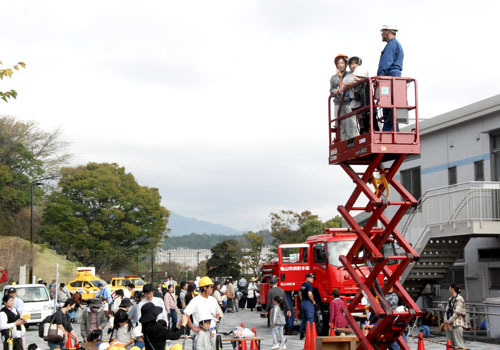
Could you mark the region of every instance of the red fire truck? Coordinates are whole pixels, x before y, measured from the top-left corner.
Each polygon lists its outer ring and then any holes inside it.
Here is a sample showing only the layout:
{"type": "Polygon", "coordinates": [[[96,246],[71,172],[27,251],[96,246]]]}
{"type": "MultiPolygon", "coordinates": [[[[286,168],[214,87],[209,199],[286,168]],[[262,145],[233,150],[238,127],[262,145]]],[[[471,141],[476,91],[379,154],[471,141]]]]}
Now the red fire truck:
{"type": "MultiPolygon", "coordinates": [[[[348,231],[348,229],[327,229],[325,234],[308,237],[304,243],[286,243],[278,246],[278,260],[264,264],[261,269],[262,279],[260,294],[260,303],[264,306],[267,302],[267,292],[269,288],[268,280],[273,275],[278,277],[280,287],[286,291],[292,293],[295,304],[295,316],[299,317],[300,304],[298,298],[298,293],[307,273],[312,272],[316,277],[313,283],[314,294],[318,307],[315,313],[315,322],[319,333],[326,334],[328,330],[329,312],[329,304],[332,299],[332,289],[337,289],[347,305],[358,291],[356,284],[339,260],[339,255],[347,255],[356,238],[356,234],[348,231]]],[[[396,256],[394,242],[390,240],[384,245],[384,256],[396,256]]],[[[359,264],[358,272],[363,278],[371,271],[369,266],[359,264]]],[[[380,274],[379,283],[383,285],[383,274],[380,274]]],[[[393,261],[389,264],[395,268],[397,262],[393,261]]],[[[363,311],[364,307],[360,305],[359,310],[363,311]]]]}

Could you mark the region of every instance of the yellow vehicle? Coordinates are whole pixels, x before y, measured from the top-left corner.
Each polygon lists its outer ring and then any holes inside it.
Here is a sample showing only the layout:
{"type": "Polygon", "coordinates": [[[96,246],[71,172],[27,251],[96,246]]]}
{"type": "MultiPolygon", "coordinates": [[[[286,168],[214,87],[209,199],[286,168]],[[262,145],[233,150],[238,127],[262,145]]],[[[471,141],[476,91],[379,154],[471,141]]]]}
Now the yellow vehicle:
{"type": "Polygon", "coordinates": [[[145,283],[139,276],[135,275],[126,275],[123,277],[116,277],[112,279],[110,284],[111,286],[110,288],[113,295],[116,290],[121,289],[125,289],[130,282],[134,284],[135,288],[133,289],[131,293],[131,297],[133,298],[136,291],[142,291],[145,283]]]}
{"type": "Polygon", "coordinates": [[[69,282],[67,285],[68,290],[72,293],[74,293],[79,290],[83,288],[84,293],[82,293],[82,299],[85,300],[94,298],[99,291],[98,283],[102,283],[104,285],[108,284],[103,280],[102,280],[91,273],[87,271],[78,272],[75,280],[69,282]]]}

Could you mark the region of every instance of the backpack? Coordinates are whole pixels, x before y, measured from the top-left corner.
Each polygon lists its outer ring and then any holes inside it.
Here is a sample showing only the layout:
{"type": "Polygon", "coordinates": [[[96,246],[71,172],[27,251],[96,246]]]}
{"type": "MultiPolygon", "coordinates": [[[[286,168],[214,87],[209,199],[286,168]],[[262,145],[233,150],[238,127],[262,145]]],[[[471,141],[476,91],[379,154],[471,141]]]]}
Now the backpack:
{"type": "Polygon", "coordinates": [[[182,309],[182,305],[180,295],[177,297],[177,307],[180,311],[182,309]]]}
{"type": "Polygon", "coordinates": [[[53,314],[48,316],[43,320],[43,321],[39,323],[38,328],[38,333],[39,337],[43,339],[44,337],[44,324],[46,323],[50,323],[55,314],[53,314]]]}

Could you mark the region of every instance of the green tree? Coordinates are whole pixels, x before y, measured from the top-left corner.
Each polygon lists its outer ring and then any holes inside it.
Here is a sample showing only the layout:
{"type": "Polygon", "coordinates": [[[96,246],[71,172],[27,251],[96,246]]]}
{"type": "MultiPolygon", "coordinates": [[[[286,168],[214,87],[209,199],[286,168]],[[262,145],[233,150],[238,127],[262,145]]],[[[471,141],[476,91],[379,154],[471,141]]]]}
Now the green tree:
{"type": "Polygon", "coordinates": [[[248,250],[245,255],[243,259],[243,266],[247,269],[253,271],[253,273],[256,277],[258,275],[260,266],[262,265],[262,251],[265,245],[264,238],[264,233],[255,233],[249,230],[244,236],[245,239],[248,246],[248,250]]]}
{"type": "Polygon", "coordinates": [[[240,265],[242,257],[242,252],[238,242],[232,239],[229,239],[217,244],[211,248],[212,256],[206,261],[207,274],[211,277],[220,277],[231,276],[236,279],[240,274],[240,265]]]}
{"type": "Polygon", "coordinates": [[[138,256],[148,253],[160,243],[166,230],[169,214],[168,210],[160,205],[161,198],[157,189],[139,185],[132,174],[126,173],[124,168],[112,163],[90,163],[84,166],[62,168],[59,188],[48,196],[43,216],[44,223],[40,231],[41,236],[54,246],[56,250],[87,265],[95,266],[98,271],[119,266],[130,260],[136,261],[138,256]]]}
{"type": "MultiPolygon", "coordinates": [[[[48,132],[41,129],[33,122],[22,122],[10,117],[0,117],[0,235],[10,235],[23,236],[23,232],[25,213],[20,212],[30,205],[31,184],[36,184],[43,180],[57,178],[60,166],[68,161],[71,155],[64,152],[68,144],[61,140],[61,134],[60,130],[48,132]]],[[[39,203],[44,191],[40,187],[35,185],[34,188],[35,203],[39,203]]]]}
{"type": "Polygon", "coordinates": [[[277,245],[283,243],[296,243],[303,242],[310,236],[323,234],[326,228],[336,228],[341,226],[342,219],[339,215],[323,223],[317,216],[308,211],[303,211],[300,214],[290,210],[283,210],[278,213],[270,213],[271,225],[271,234],[274,240],[275,247],[274,252],[277,253],[277,245]]]}

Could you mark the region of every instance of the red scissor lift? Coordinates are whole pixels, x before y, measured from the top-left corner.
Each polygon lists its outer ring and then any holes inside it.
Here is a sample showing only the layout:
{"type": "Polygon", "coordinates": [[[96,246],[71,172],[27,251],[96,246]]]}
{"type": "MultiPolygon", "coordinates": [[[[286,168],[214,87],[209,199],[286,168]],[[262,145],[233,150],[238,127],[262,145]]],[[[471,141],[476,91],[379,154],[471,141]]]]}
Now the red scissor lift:
{"type": "Polygon", "coordinates": [[[340,165],[356,185],[346,204],[338,206],[338,211],[357,235],[357,239],[346,256],[341,256],[340,260],[359,287],[359,291],[348,305],[344,305],[344,311],[351,326],[360,341],[359,349],[386,349],[396,340],[402,349],[409,349],[402,335],[410,321],[415,317],[421,315],[421,311],[399,281],[400,276],[412,261],[418,261],[419,255],[397,230],[396,226],[410,206],[415,206],[417,202],[395,177],[397,171],[407,156],[420,153],[417,102],[417,87],[415,79],[398,77],[371,77],[357,83],[351,89],[364,89],[370,97],[366,99],[365,105],[353,112],[336,117],[332,115],[332,96],[329,97],[329,163],[340,165]],[[349,140],[340,140],[339,124],[340,120],[364,113],[369,116],[370,131],[349,140]],[[398,121],[407,120],[410,115],[414,115],[414,128],[406,132],[390,131],[375,131],[373,123],[374,115],[381,114],[383,110],[393,121],[393,126],[398,121]],[[361,329],[353,315],[364,308],[359,306],[364,295],[367,299],[371,312],[377,314],[372,328],[361,329]],[[401,312],[393,311],[383,297],[392,287],[397,292],[407,309],[401,312]],[[382,250],[385,242],[391,238],[404,250],[404,254],[386,257],[382,250]],[[352,213],[362,211],[370,213],[363,227],[356,222],[352,213]],[[400,194],[402,200],[394,201],[388,200],[389,185],[400,194]],[[383,213],[388,206],[398,207],[391,219],[383,213]],[[371,268],[368,276],[362,274],[359,265],[367,265],[371,268]],[[387,280],[381,287],[377,278],[382,272],[387,280]],[[386,265],[393,260],[399,261],[396,269],[391,269],[386,265]],[[367,204],[362,200],[361,195],[366,196],[367,204]],[[384,227],[375,227],[378,221],[384,227]],[[358,201],[364,202],[360,207],[358,201]]]}

